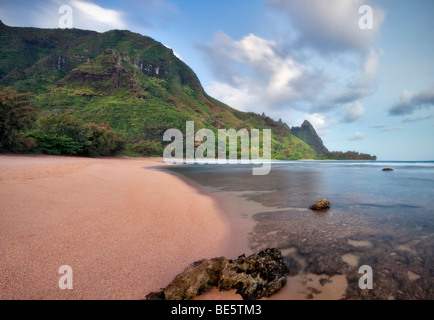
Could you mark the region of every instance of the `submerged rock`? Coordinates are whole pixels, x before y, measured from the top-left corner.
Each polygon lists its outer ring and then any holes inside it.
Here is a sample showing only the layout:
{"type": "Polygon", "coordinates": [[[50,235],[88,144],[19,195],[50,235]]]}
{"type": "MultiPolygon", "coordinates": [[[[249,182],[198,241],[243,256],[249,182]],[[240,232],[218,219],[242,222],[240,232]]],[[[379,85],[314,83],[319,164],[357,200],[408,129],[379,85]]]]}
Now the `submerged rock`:
{"type": "Polygon", "coordinates": [[[343,274],[346,269],[346,265],[342,259],[341,253],[333,251],[328,251],[324,253],[318,254],[314,254],[307,259],[307,264],[306,271],[310,273],[320,275],[335,276],[333,275],[343,274]]]}
{"type": "Polygon", "coordinates": [[[288,272],[287,262],[282,258],[280,250],[276,249],[267,249],[246,258],[244,254],[236,260],[228,260],[222,257],[209,260],[202,260],[194,263],[188,267],[184,272],[180,274],[165,288],[158,292],[149,293],[146,297],[147,300],[189,300],[215,286],[221,291],[236,289],[239,294],[246,300],[258,299],[270,296],[276,292],[286,284],[286,275],[288,272]]]}
{"type": "Polygon", "coordinates": [[[324,199],[317,201],[308,209],[315,210],[326,210],[330,208],[330,203],[327,199],[324,199]]]}

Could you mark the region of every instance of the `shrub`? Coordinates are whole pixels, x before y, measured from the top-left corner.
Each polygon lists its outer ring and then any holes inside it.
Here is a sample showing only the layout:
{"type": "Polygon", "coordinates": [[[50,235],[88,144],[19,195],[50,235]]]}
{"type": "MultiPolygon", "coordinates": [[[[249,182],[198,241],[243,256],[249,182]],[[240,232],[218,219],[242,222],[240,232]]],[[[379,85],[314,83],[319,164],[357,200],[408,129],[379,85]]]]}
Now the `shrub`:
{"type": "Polygon", "coordinates": [[[112,130],[109,125],[104,124],[86,123],[70,113],[65,113],[61,114],[53,114],[44,116],[38,119],[38,131],[29,136],[35,139],[39,150],[45,153],[56,154],[96,156],[107,156],[112,155],[122,150],[124,146],[124,139],[122,135],[112,130]]]}
{"type": "Polygon", "coordinates": [[[142,156],[161,156],[163,153],[163,148],[160,143],[155,142],[151,141],[147,141],[141,140],[141,141],[135,144],[131,147],[130,151],[136,154],[138,154],[142,156]]]}
{"type": "Polygon", "coordinates": [[[88,130],[84,126],[84,121],[69,113],[64,113],[60,114],[52,114],[40,117],[37,122],[39,127],[39,133],[44,135],[48,135],[60,137],[67,137],[78,143],[83,145],[87,141],[89,134],[88,130]]]}
{"type": "Polygon", "coordinates": [[[68,137],[44,134],[30,133],[28,137],[35,139],[38,149],[44,153],[54,155],[76,155],[82,153],[84,147],[79,143],[68,137]]]}
{"type": "Polygon", "coordinates": [[[33,137],[25,136],[25,135],[21,133],[15,137],[12,144],[8,146],[8,147],[7,151],[15,153],[32,153],[36,151],[37,149],[37,145],[36,141],[33,137]]]}
{"type": "Polygon", "coordinates": [[[109,125],[103,124],[88,123],[83,126],[87,129],[88,134],[88,138],[84,145],[83,151],[85,155],[92,156],[107,156],[112,155],[122,150],[124,146],[124,140],[122,136],[116,132],[111,129],[109,125]]]}
{"type": "Polygon", "coordinates": [[[31,141],[24,138],[23,131],[30,129],[34,124],[36,117],[36,110],[32,108],[30,104],[26,99],[31,93],[18,93],[8,87],[0,89],[0,153],[4,150],[13,151],[20,151],[30,146],[31,146],[31,141]]]}

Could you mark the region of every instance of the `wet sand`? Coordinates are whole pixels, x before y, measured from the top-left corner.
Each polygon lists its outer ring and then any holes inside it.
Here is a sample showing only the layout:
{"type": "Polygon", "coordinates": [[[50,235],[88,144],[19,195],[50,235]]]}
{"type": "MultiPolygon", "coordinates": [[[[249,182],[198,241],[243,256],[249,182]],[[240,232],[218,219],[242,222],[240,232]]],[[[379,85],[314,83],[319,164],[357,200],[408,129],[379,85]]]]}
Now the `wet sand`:
{"type": "MultiPolygon", "coordinates": [[[[43,156],[2,156],[0,158],[0,299],[142,299],[150,292],[166,286],[191,263],[201,259],[228,255],[230,228],[228,220],[212,198],[205,196],[173,175],[148,168],[163,164],[156,159],[142,159],[120,158],[95,159],[43,156]],[[69,265],[73,272],[73,290],[63,290],[59,289],[59,268],[63,265],[69,265]]],[[[209,298],[237,298],[232,292],[221,296],[213,290],[209,298]]]]}

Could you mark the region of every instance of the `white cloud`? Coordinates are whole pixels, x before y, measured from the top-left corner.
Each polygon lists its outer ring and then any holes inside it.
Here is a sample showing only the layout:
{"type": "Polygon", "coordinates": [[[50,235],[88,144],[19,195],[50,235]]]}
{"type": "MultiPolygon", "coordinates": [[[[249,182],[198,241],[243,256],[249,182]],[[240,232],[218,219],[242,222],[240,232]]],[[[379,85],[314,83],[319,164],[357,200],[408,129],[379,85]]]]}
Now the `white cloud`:
{"type": "Polygon", "coordinates": [[[331,118],[327,123],[326,117],[327,116],[323,115],[315,113],[316,114],[306,114],[305,117],[312,125],[317,133],[322,136],[327,135],[330,129],[335,125],[335,121],[331,118]]]}
{"type": "Polygon", "coordinates": [[[427,120],[434,118],[434,114],[429,114],[431,115],[417,117],[409,116],[406,117],[401,121],[407,123],[412,123],[419,122],[427,120]]]}
{"type": "Polygon", "coordinates": [[[354,134],[355,135],[351,137],[350,140],[361,140],[366,138],[367,136],[367,134],[363,132],[357,132],[354,134]]]}
{"type": "Polygon", "coordinates": [[[90,1],[78,0],[48,0],[50,1],[35,0],[30,3],[29,1],[15,0],[17,1],[11,1],[6,4],[0,4],[0,11],[5,15],[1,17],[5,24],[16,26],[30,26],[42,28],[59,28],[59,20],[62,16],[59,12],[59,8],[64,5],[68,5],[72,7],[73,27],[79,29],[92,30],[102,32],[114,29],[128,29],[126,16],[123,12],[105,8],[98,5],[90,1]]]}
{"type": "Polygon", "coordinates": [[[363,68],[363,75],[366,77],[370,78],[376,75],[376,73],[380,64],[379,56],[383,53],[382,50],[375,48],[370,48],[370,49],[367,55],[363,68]]]}
{"type": "Polygon", "coordinates": [[[62,15],[58,11],[61,6],[68,5],[73,9],[73,27],[79,29],[91,30],[103,32],[115,29],[127,29],[145,33],[156,25],[165,25],[178,16],[178,8],[172,3],[165,0],[129,0],[128,3],[116,2],[107,2],[87,0],[4,0],[0,2],[0,8],[1,18],[4,23],[11,26],[27,26],[43,28],[59,28],[59,19],[62,15]]]}
{"type": "Polygon", "coordinates": [[[322,76],[315,69],[296,60],[289,54],[282,54],[279,46],[276,42],[264,39],[252,34],[245,37],[238,41],[234,40],[222,32],[215,34],[214,42],[202,47],[208,56],[215,69],[215,74],[218,79],[205,89],[210,94],[234,107],[244,110],[261,112],[270,109],[279,108],[289,103],[310,97],[314,91],[318,92],[323,82],[322,76]]]}
{"type": "Polygon", "coordinates": [[[175,51],[169,46],[165,44],[163,44],[165,47],[172,50],[174,55],[179,59],[182,60],[182,58],[180,54],[179,54],[175,51]]]}
{"type": "Polygon", "coordinates": [[[347,104],[346,112],[343,119],[345,122],[350,123],[354,122],[360,119],[364,116],[365,112],[365,110],[362,104],[358,101],[355,101],[357,102],[347,104]]]}
{"type": "Polygon", "coordinates": [[[1,19],[6,25],[13,26],[28,26],[44,28],[57,28],[58,26],[59,15],[58,11],[60,6],[65,3],[60,4],[55,1],[43,1],[37,0],[33,1],[30,6],[28,1],[17,0],[15,1],[5,1],[0,4],[0,11],[2,15],[1,19]]]}
{"type": "Polygon", "coordinates": [[[276,10],[289,16],[291,23],[297,30],[299,34],[298,42],[302,45],[311,47],[324,52],[335,52],[338,50],[369,50],[373,43],[385,18],[384,12],[380,9],[372,5],[373,1],[366,0],[264,0],[268,5],[276,10]],[[360,6],[369,4],[373,7],[373,30],[361,30],[359,27],[359,19],[363,16],[359,14],[359,10],[360,6]]]}
{"type": "Polygon", "coordinates": [[[236,41],[221,31],[216,34],[212,43],[201,46],[214,70],[215,80],[206,89],[208,93],[236,108],[247,111],[271,114],[290,122],[285,116],[292,111],[301,112],[307,115],[327,115],[333,117],[332,112],[340,112],[342,105],[347,106],[342,120],[349,123],[360,119],[365,115],[365,110],[359,101],[373,92],[382,51],[375,43],[385,17],[384,12],[371,4],[372,0],[263,0],[272,9],[272,16],[283,14],[289,22],[287,28],[282,29],[282,25],[275,25],[273,38],[267,39],[251,34],[236,41]],[[360,30],[359,25],[359,7],[370,3],[374,12],[374,30],[360,30]]]}
{"type": "Polygon", "coordinates": [[[370,125],[369,128],[380,129],[382,129],[386,127],[386,125],[382,124],[379,124],[375,125],[370,125]]]}
{"type": "Polygon", "coordinates": [[[397,127],[387,128],[382,129],[383,132],[396,131],[403,130],[406,128],[398,126],[397,127]]]}
{"type": "MultiPolygon", "coordinates": [[[[357,66],[358,72],[347,79],[340,85],[327,92],[325,99],[333,104],[342,104],[356,101],[372,93],[378,68],[380,63],[381,49],[376,47],[375,43],[386,15],[381,9],[374,5],[374,1],[368,0],[264,0],[266,4],[276,12],[289,17],[290,25],[299,34],[294,44],[299,49],[309,49],[329,64],[344,57],[353,60],[357,66]],[[362,30],[359,26],[359,21],[362,16],[359,12],[359,8],[363,5],[370,5],[373,9],[373,30],[362,30]]],[[[345,69],[341,65],[341,70],[345,69]]]]}
{"type": "Polygon", "coordinates": [[[250,111],[254,110],[258,112],[262,112],[266,111],[265,109],[261,111],[261,108],[265,107],[261,101],[263,99],[257,95],[257,92],[254,92],[253,87],[249,86],[245,83],[241,83],[236,86],[229,84],[225,82],[213,81],[210,86],[206,87],[205,89],[207,93],[214,97],[239,110],[244,111],[250,111]]]}
{"type": "Polygon", "coordinates": [[[392,116],[411,114],[415,112],[416,110],[424,108],[429,108],[434,106],[434,86],[426,90],[416,93],[409,91],[405,90],[401,95],[400,102],[396,104],[389,109],[389,115],[394,115],[392,116]]]}
{"type": "Polygon", "coordinates": [[[261,38],[253,34],[247,36],[238,41],[234,40],[222,32],[215,34],[214,42],[201,47],[209,57],[215,70],[215,74],[218,79],[205,89],[210,94],[234,107],[244,110],[261,112],[270,109],[279,108],[291,102],[302,100],[318,92],[324,80],[321,74],[313,68],[298,61],[289,54],[282,54],[279,45],[274,41],[261,38]]]}
{"type": "Polygon", "coordinates": [[[127,29],[127,24],[124,20],[124,13],[110,9],[103,8],[93,3],[88,1],[75,0],[71,1],[71,5],[74,11],[74,27],[76,28],[89,29],[102,32],[107,31],[113,29],[127,29]]]}

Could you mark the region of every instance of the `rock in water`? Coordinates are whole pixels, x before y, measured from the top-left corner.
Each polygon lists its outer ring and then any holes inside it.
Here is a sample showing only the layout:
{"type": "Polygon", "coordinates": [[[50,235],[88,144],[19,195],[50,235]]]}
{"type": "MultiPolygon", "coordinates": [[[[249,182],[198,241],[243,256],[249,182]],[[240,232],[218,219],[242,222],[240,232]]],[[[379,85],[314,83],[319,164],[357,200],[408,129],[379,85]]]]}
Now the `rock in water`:
{"type": "Polygon", "coordinates": [[[330,208],[330,203],[327,199],[324,199],[317,201],[309,208],[312,210],[326,210],[330,208]]]}
{"type": "Polygon", "coordinates": [[[246,258],[244,254],[236,260],[228,260],[222,257],[209,260],[202,260],[194,263],[188,267],[184,272],[180,274],[165,288],[158,292],[151,293],[146,296],[146,300],[189,300],[200,294],[205,292],[214,285],[223,291],[234,289],[246,300],[258,299],[269,296],[276,292],[287,283],[286,275],[288,271],[287,262],[282,258],[280,250],[276,249],[267,249],[246,258]]]}
{"type": "Polygon", "coordinates": [[[390,168],[386,168],[382,169],[382,171],[394,171],[394,169],[390,168]]]}
{"type": "Polygon", "coordinates": [[[237,289],[237,293],[241,295],[245,300],[253,300],[271,296],[286,284],[287,279],[286,276],[288,269],[284,260],[282,259],[280,250],[276,249],[268,249],[256,254],[254,254],[246,258],[243,254],[235,261],[223,261],[223,268],[218,286],[220,290],[224,290],[237,289]]]}

